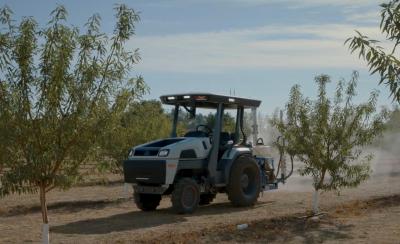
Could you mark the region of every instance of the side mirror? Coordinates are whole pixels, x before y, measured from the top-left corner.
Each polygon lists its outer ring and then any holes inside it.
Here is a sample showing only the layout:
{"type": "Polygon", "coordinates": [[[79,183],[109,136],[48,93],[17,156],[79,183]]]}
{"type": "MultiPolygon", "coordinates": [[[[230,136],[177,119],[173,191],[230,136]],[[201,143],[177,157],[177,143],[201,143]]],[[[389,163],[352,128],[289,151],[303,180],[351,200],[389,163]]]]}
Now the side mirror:
{"type": "Polygon", "coordinates": [[[233,140],[229,140],[228,142],[227,140],[227,145],[233,145],[234,143],[234,141],[233,140]]]}
{"type": "Polygon", "coordinates": [[[263,138],[258,138],[256,142],[256,145],[264,145],[263,138]]]}

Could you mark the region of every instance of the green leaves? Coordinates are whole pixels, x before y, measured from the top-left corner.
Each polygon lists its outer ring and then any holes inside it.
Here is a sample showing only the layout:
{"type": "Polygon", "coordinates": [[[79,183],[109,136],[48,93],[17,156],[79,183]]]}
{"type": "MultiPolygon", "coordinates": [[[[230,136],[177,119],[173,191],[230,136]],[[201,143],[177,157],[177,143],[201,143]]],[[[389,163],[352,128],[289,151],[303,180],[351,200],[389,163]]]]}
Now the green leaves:
{"type": "Polygon", "coordinates": [[[135,10],[128,8],[126,5],[122,4],[121,5],[117,5],[113,8],[116,12],[115,16],[118,20],[115,27],[114,32],[118,38],[119,38],[123,41],[124,41],[128,40],[131,36],[135,34],[135,23],[139,21],[140,19],[139,14],[134,11],[135,10]]]}
{"type": "Polygon", "coordinates": [[[386,40],[393,43],[392,51],[387,52],[379,45],[379,41],[371,39],[357,31],[356,30],[357,35],[346,40],[345,44],[349,47],[351,53],[358,52],[358,56],[366,61],[372,75],[373,74],[377,73],[381,76],[379,84],[384,83],[389,87],[393,99],[400,103],[400,81],[399,77],[400,71],[400,61],[394,55],[396,52],[397,47],[400,42],[400,4],[398,0],[393,0],[388,3],[381,4],[381,20],[380,27],[382,34],[386,35],[386,40]]]}
{"type": "MultiPolygon", "coordinates": [[[[134,101],[129,102],[127,106],[122,109],[114,108],[112,112],[113,115],[104,128],[104,130],[101,134],[97,143],[99,150],[97,153],[96,157],[101,163],[98,168],[101,171],[108,171],[122,173],[122,161],[126,159],[129,151],[133,146],[145,143],[159,138],[168,137],[170,132],[170,120],[164,111],[159,101],[143,101],[142,102],[134,101]]],[[[126,99],[125,95],[118,98],[121,99],[126,99]]]]}
{"type": "Polygon", "coordinates": [[[96,13],[87,22],[83,31],[68,24],[68,14],[64,6],[59,6],[51,12],[49,21],[46,26],[40,28],[33,18],[24,18],[18,23],[12,20],[12,12],[7,7],[0,9],[0,146],[0,176],[2,194],[36,191],[37,187],[44,187],[46,191],[56,188],[68,188],[80,178],[79,166],[94,157],[98,143],[111,121],[119,120],[130,104],[140,98],[148,89],[142,77],[132,76],[132,68],[141,59],[137,50],[132,51],[125,48],[126,42],[134,35],[135,25],[139,20],[138,13],[124,5],[117,5],[116,10],[116,27],[113,35],[109,36],[100,30],[101,17],[96,13]]]}
{"type": "Polygon", "coordinates": [[[326,86],[330,81],[329,76],[323,75],[315,77],[315,81],[318,87],[318,97],[314,100],[304,98],[298,85],[293,86],[290,92],[289,101],[286,106],[286,121],[282,121],[276,116],[272,119],[272,123],[284,137],[287,143],[286,150],[290,156],[296,156],[304,165],[299,171],[301,175],[310,175],[314,180],[313,184],[316,190],[339,190],[344,187],[354,187],[369,177],[370,169],[368,162],[372,159],[370,155],[361,158],[362,148],[372,142],[375,137],[382,133],[387,115],[385,110],[377,114],[376,110],[377,92],[373,90],[368,101],[355,106],[352,101],[356,94],[355,90],[359,74],[355,71],[348,82],[342,81],[338,82],[334,96],[331,100],[326,92],[326,86]]]}

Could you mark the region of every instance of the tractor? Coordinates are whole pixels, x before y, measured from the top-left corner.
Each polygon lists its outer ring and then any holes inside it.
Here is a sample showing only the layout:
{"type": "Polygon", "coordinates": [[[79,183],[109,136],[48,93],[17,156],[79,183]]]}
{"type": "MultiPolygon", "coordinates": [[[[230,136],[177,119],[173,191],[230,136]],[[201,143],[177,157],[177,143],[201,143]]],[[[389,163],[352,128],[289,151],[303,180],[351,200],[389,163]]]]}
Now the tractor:
{"type": "Polygon", "coordinates": [[[263,139],[258,137],[257,113],[256,109],[260,106],[262,101],[231,96],[225,96],[207,93],[186,93],[182,94],[165,95],[160,97],[162,104],[174,106],[172,121],[172,128],[170,138],[161,139],[133,147],[129,152],[128,159],[123,162],[124,179],[125,183],[132,184],[134,191],[134,200],[138,208],[144,211],[151,211],[156,209],[160,202],[163,195],[170,195],[173,209],[176,213],[183,214],[193,213],[201,205],[211,204],[217,193],[226,193],[231,203],[235,206],[250,206],[255,204],[261,192],[278,188],[278,183],[283,182],[288,178],[286,174],[286,162],[282,156],[275,171],[274,160],[270,155],[269,147],[264,146],[263,139]],[[196,109],[211,109],[215,111],[215,120],[212,128],[205,124],[199,124],[192,130],[187,131],[184,135],[177,136],[177,129],[181,112],[185,111],[189,117],[196,118],[196,109]],[[232,114],[236,113],[234,132],[224,131],[223,116],[230,109],[232,114]],[[252,124],[251,143],[244,130],[244,117],[246,108],[251,110],[252,124]],[[277,177],[278,170],[281,169],[281,176],[277,177]]]}

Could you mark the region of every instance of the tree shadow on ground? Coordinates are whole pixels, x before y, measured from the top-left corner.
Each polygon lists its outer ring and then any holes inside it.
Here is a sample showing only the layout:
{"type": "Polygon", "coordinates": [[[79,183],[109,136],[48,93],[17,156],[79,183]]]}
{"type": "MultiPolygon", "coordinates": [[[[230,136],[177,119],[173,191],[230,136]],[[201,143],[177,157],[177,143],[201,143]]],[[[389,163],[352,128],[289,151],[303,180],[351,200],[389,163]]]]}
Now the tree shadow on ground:
{"type": "MultiPolygon", "coordinates": [[[[322,243],[327,241],[340,242],[350,242],[353,238],[353,230],[354,226],[350,224],[346,224],[334,217],[328,214],[316,220],[312,218],[306,218],[300,214],[296,214],[286,216],[256,221],[250,224],[249,228],[239,233],[236,229],[228,231],[224,229],[220,230],[212,237],[214,242],[224,241],[239,242],[271,242],[275,241],[284,243],[288,242],[299,243],[322,243]]],[[[353,211],[358,211],[363,215],[372,210],[382,208],[393,206],[398,206],[400,202],[400,195],[392,195],[388,196],[378,197],[362,202],[358,201],[347,202],[341,206],[338,213],[344,215],[352,215],[353,211]]],[[[333,212],[337,214],[335,210],[333,212]]]]}
{"type": "Polygon", "coordinates": [[[343,241],[347,240],[348,241],[353,238],[351,232],[354,226],[352,225],[348,225],[336,223],[331,223],[327,224],[318,224],[310,228],[306,228],[301,230],[295,230],[293,233],[292,240],[296,236],[297,238],[300,237],[303,239],[303,243],[322,243],[326,241],[343,241]]]}
{"type": "MultiPolygon", "coordinates": [[[[65,201],[53,203],[48,204],[48,210],[58,213],[67,212],[72,213],[81,211],[87,209],[101,209],[128,201],[133,200],[130,198],[120,198],[118,199],[111,199],[91,200],[69,201],[65,201]]],[[[6,211],[6,213],[0,215],[2,217],[10,217],[29,214],[33,213],[37,213],[41,211],[41,206],[36,204],[34,205],[18,205],[11,208],[6,211]]]]}
{"type": "Polygon", "coordinates": [[[191,216],[211,215],[224,214],[234,212],[240,212],[263,207],[263,206],[271,204],[275,202],[276,201],[264,201],[262,202],[257,202],[254,206],[244,207],[237,207],[228,202],[211,203],[211,204],[203,206],[199,206],[198,210],[191,216]]]}
{"type": "Polygon", "coordinates": [[[299,218],[298,214],[292,215],[258,221],[251,223],[247,229],[240,231],[233,229],[222,228],[211,234],[208,240],[215,242],[256,242],[265,243],[269,242],[288,243],[322,243],[326,241],[348,241],[352,238],[351,231],[353,227],[352,225],[347,225],[332,221],[329,217],[315,222],[303,218],[299,218]]]}

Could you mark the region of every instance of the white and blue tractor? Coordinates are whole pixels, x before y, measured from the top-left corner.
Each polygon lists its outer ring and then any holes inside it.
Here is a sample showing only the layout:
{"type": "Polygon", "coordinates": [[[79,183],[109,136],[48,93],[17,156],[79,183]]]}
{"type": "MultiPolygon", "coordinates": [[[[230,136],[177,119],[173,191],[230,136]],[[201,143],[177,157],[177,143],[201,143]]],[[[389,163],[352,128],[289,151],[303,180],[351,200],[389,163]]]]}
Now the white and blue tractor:
{"type": "Polygon", "coordinates": [[[260,105],[262,101],[250,99],[204,93],[189,93],[160,96],[163,104],[174,106],[172,129],[170,138],[161,139],[133,147],[129,153],[128,159],[123,162],[124,178],[125,182],[133,185],[135,202],[138,208],[144,211],[151,211],[156,209],[160,202],[163,195],[170,195],[173,209],[176,213],[193,213],[198,206],[210,204],[215,197],[217,193],[226,193],[232,204],[236,206],[250,206],[255,204],[261,192],[277,188],[279,183],[284,182],[290,174],[286,176],[286,164],[282,156],[276,168],[268,146],[264,146],[263,139],[258,137],[258,127],[256,117],[256,110],[260,105]],[[212,127],[199,123],[195,128],[178,137],[176,132],[180,117],[179,113],[185,111],[193,119],[196,115],[196,109],[210,109],[215,111],[215,121],[212,127]],[[223,116],[230,109],[232,114],[236,113],[234,132],[229,132],[224,130],[223,116]],[[244,130],[244,114],[247,109],[251,111],[252,119],[252,134],[247,136],[244,130]],[[278,169],[282,169],[278,178],[277,175],[278,169]]]}

